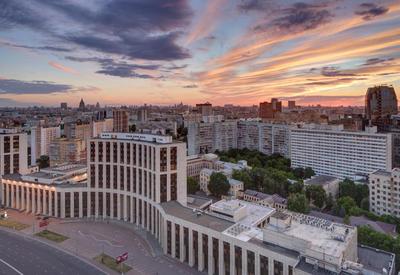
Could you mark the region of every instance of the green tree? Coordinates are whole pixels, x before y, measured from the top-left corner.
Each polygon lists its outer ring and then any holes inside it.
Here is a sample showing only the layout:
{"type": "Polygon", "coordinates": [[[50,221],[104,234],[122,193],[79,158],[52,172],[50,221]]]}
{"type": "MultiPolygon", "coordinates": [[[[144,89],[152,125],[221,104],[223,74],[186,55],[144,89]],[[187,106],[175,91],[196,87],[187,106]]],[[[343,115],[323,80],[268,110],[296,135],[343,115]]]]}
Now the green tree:
{"type": "Polygon", "coordinates": [[[357,206],[353,198],[348,196],[344,196],[346,197],[342,197],[337,200],[337,204],[342,207],[343,207],[346,213],[350,213],[350,209],[357,206]]]}
{"type": "Polygon", "coordinates": [[[304,188],[304,185],[302,181],[303,180],[299,180],[292,184],[290,184],[288,188],[290,194],[291,193],[300,193],[302,192],[304,188]]]}
{"type": "Polygon", "coordinates": [[[247,169],[244,169],[240,170],[234,170],[232,174],[232,178],[236,180],[242,181],[244,184],[244,188],[247,189],[254,189],[255,187],[252,180],[248,170],[247,169]]]}
{"type": "Polygon", "coordinates": [[[291,194],[288,199],[288,209],[295,212],[306,213],[310,212],[309,211],[309,204],[307,199],[305,195],[301,193],[293,193],[295,194],[291,194]]]}
{"type": "Polygon", "coordinates": [[[133,124],[129,126],[129,132],[136,132],[136,126],[137,125],[133,124]]]}
{"type": "Polygon", "coordinates": [[[358,206],[362,208],[361,203],[364,198],[368,198],[369,197],[369,193],[368,186],[363,184],[355,184],[353,180],[348,179],[344,179],[339,185],[339,197],[343,197],[348,196],[353,198],[357,205],[358,206]]]}
{"type": "Polygon", "coordinates": [[[199,189],[199,183],[192,177],[188,177],[187,180],[187,192],[190,194],[195,194],[199,189]]]}
{"type": "Polygon", "coordinates": [[[293,173],[296,178],[299,179],[304,179],[304,169],[302,167],[298,167],[294,169],[293,168],[293,173]]]}
{"type": "Polygon", "coordinates": [[[335,202],[331,193],[329,193],[328,197],[326,199],[325,206],[327,210],[330,210],[334,207],[335,203],[335,202]]]}
{"type": "Polygon", "coordinates": [[[369,211],[369,199],[370,198],[366,197],[362,199],[360,205],[361,209],[368,211],[369,211]]]}
{"type": "Polygon", "coordinates": [[[45,155],[41,155],[36,161],[36,162],[40,169],[46,168],[50,166],[50,161],[49,156],[45,155]]]}
{"type": "Polygon", "coordinates": [[[304,170],[304,178],[306,179],[310,178],[315,175],[315,173],[311,167],[306,167],[304,170]]]}
{"type": "Polygon", "coordinates": [[[326,193],[322,186],[318,185],[310,185],[308,186],[307,186],[305,191],[307,199],[319,208],[322,208],[324,206],[326,199],[326,193]]]}
{"type": "Polygon", "coordinates": [[[210,177],[210,181],[208,185],[208,188],[211,193],[212,194],[217,197],[221,197],[223,195],[227,195],[230,188],[230,185],[228,180],[226,176],[223,174],[219,172],[213,172],[210,177]]]}

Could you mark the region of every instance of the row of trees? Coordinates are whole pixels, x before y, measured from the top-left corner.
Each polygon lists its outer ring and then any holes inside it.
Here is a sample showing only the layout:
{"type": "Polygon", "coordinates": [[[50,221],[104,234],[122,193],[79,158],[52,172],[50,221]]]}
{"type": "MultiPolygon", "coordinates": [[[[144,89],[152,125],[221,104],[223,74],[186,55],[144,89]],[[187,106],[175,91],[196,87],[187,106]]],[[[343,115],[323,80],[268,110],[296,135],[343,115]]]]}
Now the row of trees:
{"type": "Polygon", "coordinates": [[[309,178],[315,174],[312,168],[298,168],[292,169],[290,159],[285,158],[278,154],[274,154],[269,156],[260,152],[256,150],[250,150],[246,148],[244,149],[231,149],[227,151],[222,152],[216,151],[222,161],[233,162],[235,163],[240,160],[246,160],[250,166],[257,168],[269,168],[281,171],[286,172],[289,179],[305,179],[309,178]]]}
{"type": "MultiPolygon", "coordinates": [[[[332,212],[332,214],[342,217],[353,215],[358,216],[367,213],[369,208],[368,194],[369,196],[367,185],[357,184],[347,178],[339,184],[339,193],[337,198],[333,198],[331,195],[327,195],[322,186],[316,185],[307,186],[305,189],[301,182],[295,183],[289,187],[289,194],[295,194],[304,192],[304,197],[308,200],[305,202],[302,196],[289,196],[290,205],[299,205],[299,202],[291,202],[296,199],[305,204],[310,203],[314,206],[321,209],[332,212]]],[[[304,209],[309,209],[303,206],[299,208],[290,206],[289,209],[295,211],[304,213],[304,209]]]]}

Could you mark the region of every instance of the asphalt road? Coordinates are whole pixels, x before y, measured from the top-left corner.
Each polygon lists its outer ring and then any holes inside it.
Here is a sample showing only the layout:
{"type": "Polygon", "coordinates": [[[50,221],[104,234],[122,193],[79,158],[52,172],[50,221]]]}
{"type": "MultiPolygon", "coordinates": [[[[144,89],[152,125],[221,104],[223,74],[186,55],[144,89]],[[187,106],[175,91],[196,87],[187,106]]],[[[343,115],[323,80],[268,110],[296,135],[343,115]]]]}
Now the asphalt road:
{"type": "Polygon", "coordinates": [[[47,274],[51,275],[62,274],[68,275],[71,274],[104,274],[99,270],[83,261],[62,251],[35,240],[4,231],[0,231],[0,275],[11,275],[34,275],[38,274],[42,275],[47,274]]]}

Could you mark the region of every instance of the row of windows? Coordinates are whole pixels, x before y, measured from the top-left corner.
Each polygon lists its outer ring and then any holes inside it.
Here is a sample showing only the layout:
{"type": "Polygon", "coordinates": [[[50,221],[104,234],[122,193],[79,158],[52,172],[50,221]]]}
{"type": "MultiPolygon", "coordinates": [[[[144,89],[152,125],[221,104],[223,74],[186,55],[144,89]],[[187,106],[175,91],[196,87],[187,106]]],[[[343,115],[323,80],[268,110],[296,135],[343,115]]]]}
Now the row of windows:
{"type": "MultiPolygon", "coordinates": [[[[138,166],[155,170],[156,152],[155,147],[140,144],[117,142],[98,142],[96,147],[96,142],[90,142],[90,162],[95,162],[96,161],[110,163],[110,162],[117,163],[125,163],[129,165],[132,164],[138,166]]],[[[168,148],[160,148],[160,172],[167,171],[168,163],[168,148]]],[[[170,157],[169,164],[171,170],[177,170],[177,147],[170,147],[170,157]]]]}
{"type": "MultiPolygon", "coordinates": [[[[192,250],[194,267],[198,269],[199,261],[199,256],[197,252],[199,251],[199,242],[202,247],[202,257],[205,270],[209,270],[209,265],[214,265],[211,268],[218,274],[220,264],[224,265],[225,274],[230,274],[230,266],[234,264],[235,274],[242,274],[244,270],[242,266],[242,259],[243,255],[241,247],[234,246],[234,262],[231,263],[230,253],[232,244],[225,242],[221,242],[217,239],[193,230],[192,233],[192,250]],[[223,261],[223,263],[220,263],[219,256],[220,251],[219,247],[222,243],[223,261]],[[209,264],[209,244],[213,245],[211,246],[213,261],[209,264]],[[208,238],[212,238],[210,242],[208,238]]],[[[181,225],[172,223],[171,221],[167,221],[167,254],[168,254],[189,263],[189,228],[183,226],[183,230],[181,230],[181,225]],[[181,251],[181,235],[183,232],[183,251],[181,251]],[[172,243],[172,238],[173,230],[174,229],[175,238],[175,243],[172,243]],[[173,249],[176,254],[173,255],[173,249]],[[180,253],[186,253],[183,255],[180,253]]],[[[277,260],[272,261],[267,257],[259,254],[260,267],[259,274],[268,274],[269,270],[269,264],[273,265],[273,275],[283,275],[284,265],[283,263],[277,260]]],[[[256,271],[255,259],[256,255],[254,251],[248,250],[244,256],[247,257],[247,274],[251,275],[255,275],[256,271]]],[[[293,275],[293,267],[289,265],[288,268],[288,274],[293,275]]]]}
{"type": "MultiPolygon", "coordinates": [[[[125,166],[111,165],[96,165],[92,164],[89,166],[90,184],[90,188],[101,188],[118,190],[132,192],[149,198],[155,201],[156,199],[156,174],[140,169],[129,167],[125,170],[125,166]],[[99,176],[96,182],[96,174],[99,176]]],[[[159,200],[165,203],[168,199],[167,195],[168,193],[168,184],[167,177],[170,176],[170,196],[171,200],[177,200],[177,176],[176,172],[171,174],[164,174],[160,176],[160,196],[159,200]]]]}

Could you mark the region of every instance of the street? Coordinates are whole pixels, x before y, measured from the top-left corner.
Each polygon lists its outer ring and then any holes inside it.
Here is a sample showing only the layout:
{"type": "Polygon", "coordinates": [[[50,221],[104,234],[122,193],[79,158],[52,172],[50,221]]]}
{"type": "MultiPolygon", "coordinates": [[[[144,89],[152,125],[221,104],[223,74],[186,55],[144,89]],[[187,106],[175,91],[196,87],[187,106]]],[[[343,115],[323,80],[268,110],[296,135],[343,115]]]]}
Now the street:
{"type": "Polygon", "coordinates": [[[19,274],[19,275],[23,274],[27,275],[32,274],[99,274],[103,273],[93,266],[82,261],[78,258],[70,255],[58,249],[56,249],[46,244],[32,239],[28,237],[17,235],[13,233],[1,230],[0,235],[0,274],[8,275],[19,274]]]}
{"type": "MultiPolygon", "coordinates": [[[[68,239],[58,244],[53,244],[71,253],[87,260],[93,263],[100,268],[111,274],[115,274],[110,270],[91,260],[103,252],[108,255],[115,258],[125,252],[128,252],[128,259],[125,263],[133,268],[125,274],[140,275],[193,275],[206,274],[179,261],[163,254],[159,245],[151,235],[138,228],[131,224],[125,223],[101,222],[97,222],[81,220],[64,220],[51,218],[46,229],[63,235],[68,237],[68,239]]],[[[29,227],[20,232],[28,236],[33,234],[32,224],[35,224],[34,233],[40,231],[39,222],[33,215],[9,209],[8,211],[10,219],[29,225],[29,227]]],[[[11,272],[9,267],[0,262],[0,266],[3,266],[11,274],[19,274],[11,272]]],[[[54,274],[50,272],[47,274],[54,274]]]]}

